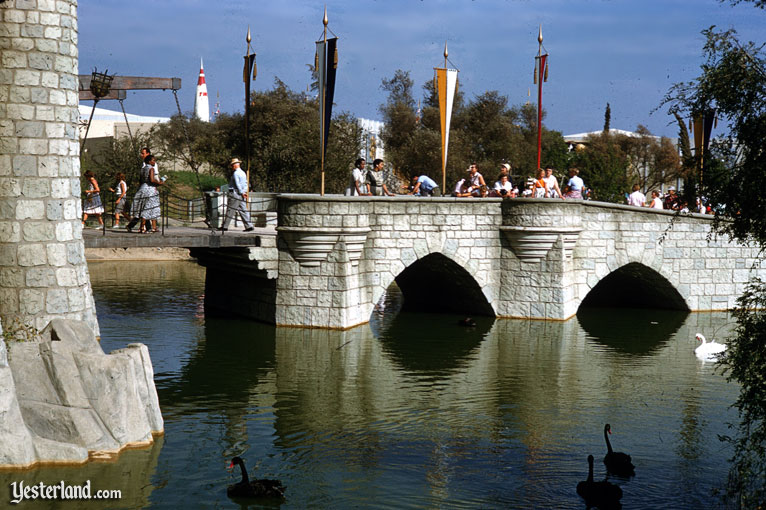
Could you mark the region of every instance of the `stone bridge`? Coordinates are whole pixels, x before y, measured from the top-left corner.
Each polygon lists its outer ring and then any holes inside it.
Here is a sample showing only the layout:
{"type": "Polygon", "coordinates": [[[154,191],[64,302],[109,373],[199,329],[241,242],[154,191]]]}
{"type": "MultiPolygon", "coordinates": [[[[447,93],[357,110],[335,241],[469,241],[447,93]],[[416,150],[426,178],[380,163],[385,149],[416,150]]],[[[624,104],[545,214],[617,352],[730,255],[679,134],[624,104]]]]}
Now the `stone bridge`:
{"type": "Polygon", "coordinates": [[[277,236],[261,236],[261,246],[247,248],[193,249],[193,253],[208,269],[205,300],[209,309],[219,309],[283,326],[346,328],[367,322],[374,308],[393,281],[402,289],[405,309],[520,318],[564,320],[574,315],[580,306],[638,306],[700,311],[732,309],[750,276],[766,276],[765,269],[753,269],[758,259],[758,249],[735,244],[711,234],[712,217],[594,202],[535,199],[490,199],[350,197],[279,194],[277,236]]]}

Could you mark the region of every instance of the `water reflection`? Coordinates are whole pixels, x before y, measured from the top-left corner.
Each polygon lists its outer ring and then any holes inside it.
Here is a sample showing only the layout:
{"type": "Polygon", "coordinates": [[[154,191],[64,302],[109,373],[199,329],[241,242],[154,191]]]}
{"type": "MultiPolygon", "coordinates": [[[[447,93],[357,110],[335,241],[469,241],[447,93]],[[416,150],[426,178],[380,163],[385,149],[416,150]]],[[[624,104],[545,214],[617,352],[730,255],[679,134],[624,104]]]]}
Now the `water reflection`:
{"type": "Polygon", "coordinates": [[[223,473],[223,460],[243,451],[251,473],[281,479],[288,489],[283,508],[347,508],[366,507],[419,508],[583,508],[573,487],[587,475],[587,454],[597,458],[597,477],[602,475],[603,423],[611,423],[615,447],[632,455],[638,470],[635,479],[622,482],[624,508],[696,508],[712,506],[710,490],[725,478],[727,452],[715,436],[726,431],[725,422],[735,417],[729,407],[736,393],[709,364],[701,366],[693,355],[695,332],[723,340],[730,317],[725,314],[674,314],[656,310],[649,315],[592,312],[566,322],[477,319],[476,329],[457,327],[459,316],[419,315],[377,316],[370,325],[346,331],[276,328],[249,321],[212,319],[198,315],[204,275],[184,280],[184,273],[153,273],[146,267],[148,294],[152,296],[152,326],[133,328],[134,318],[120,313],[126,288],[114,280],[115,271],[102,271],[94,286],[105,350],[118,347],[121,338],[148,343],[153,359],[167,432],[148,507],[175,508],[179,501],[191,500],[204,507],[232,507],[224,487],[240,478],[223,473]]]}
{"type": "Polygon", "coordinates": [[[649,356],[659,349],[680,329],[689,313],[684,311],[637,308],[618,308],[614,309],[594,308],[581,308],[577,314],[577,321],[593,340],[617,352],[625,354],[649,356]]]}
{"type": "Polygon", "coordinates": [[[434,377],[447,376],[464,367],[467,359],[483,340],[495,321],[491,318],[475,317],[475,326],[467,326],[459,324],[466,317],[455,315],[426,315],[405,312],[398,315],[378,337],[384,352],[401,369],[408,373],[426,374],[434,377]],[[427,323],[427,335],[423,332],[427,323]]]}
{"type": "MultiPolygon", "coordinates": [[[[68,501],[42,500],[25,500],[18,506],[27,509],[41,509],[67,507],[82,509],[129,509],[144,508],[148,506],[153,491],[162,488],[166,482],[156,478],[159,455],[163,447],[164,437],[158,436],[151,447],[142,449],[124,450],[116,460],[105,462],[90,462],[80,466],[47,466],[24,471],[0,471],[0,487],[7,487],[10,496],[10,483],[23,481],[27,485],[39,485],[40,481],[48,485],[56,485],[63,481],[69,485],[81,485],[90,479],[91,483],[91,494],[95,495],[97,490],[120,490],[120,498],[107,501],[88,500],[68,501]]],[[[3,495],[4,506],[11,500],[3,495]]]]}
{"type": "Polygon", "coordinates": [[[228,410],[235,408],[246,410],[251,403],[250,398],[264,374],[273,369],[275,362],[274,328],[263,324],[241,320],[208,319],[205,323],[204,332],[194,349],[190,350],[184,365],[178,373],[164,381],[158,387],[158,393],[165,413],[195,413],[218,409],[224,406],[228,410]]]}

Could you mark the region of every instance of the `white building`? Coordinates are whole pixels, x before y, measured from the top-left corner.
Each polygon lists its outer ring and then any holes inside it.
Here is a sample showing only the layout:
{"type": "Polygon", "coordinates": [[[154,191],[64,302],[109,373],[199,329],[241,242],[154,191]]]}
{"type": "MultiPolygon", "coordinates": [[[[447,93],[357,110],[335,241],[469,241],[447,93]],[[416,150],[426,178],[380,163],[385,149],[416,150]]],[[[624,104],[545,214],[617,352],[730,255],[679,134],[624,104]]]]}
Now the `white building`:
{"type": "MultiPolygon", "coordinates": [[[[563,135],[564,141],[568,144],[570,152],[584,149],[587,143],[588,137],[602,134],[603,130],[594,131],[567,135],[563,135]]],[[[635,132],[613,128],[608,131],[613,136],[620,135],[630,137],[640,137],[645,135],[635,132]]],[[[660,191],[664,192],[667,187],[672,185],[678,190],[682,189],[683,183],[682,178],[676,178],[675,180],[665,183],[660,186],[660,191]]],[[[635,168],[635,171],[642,175],[645,180],[649,170],[645,167],[635,168]]],[[[674,145],[678,148],[678,138],[670,138],[674,145]]],[[[659,143],[661,136],[648,135],[659,143]]],[[[645,189],[641,191],[646,192],[650,190],[645,189]]]]}
{"type": "MultiPolygon", "coordinates": [[[[128,113],[125,117],[122,112],[96,107],[93,116],[88,134],[88,140],[99,138],[119,138],[128,136],[128,124],[134,137],[138,132],[147,133],[155,124],[169,122],[170,118],[166,117],[155,117],[135,115],[128,113]],[[127,125],[125,118],[127,116],[127,125]]],[[[80,141],[84,137],[91,114],[93,106],[79,104],[79,131],[80,141]]]]}
{"type": "Polygon", "coordinates": [[[359,157],[364,157],[369,164],[375,159],[385,159],[384,152],[384,147],[380,135],[385,125],[382,121],[360,118],[356,120],[362,131],[362,150],[359,157]]]}

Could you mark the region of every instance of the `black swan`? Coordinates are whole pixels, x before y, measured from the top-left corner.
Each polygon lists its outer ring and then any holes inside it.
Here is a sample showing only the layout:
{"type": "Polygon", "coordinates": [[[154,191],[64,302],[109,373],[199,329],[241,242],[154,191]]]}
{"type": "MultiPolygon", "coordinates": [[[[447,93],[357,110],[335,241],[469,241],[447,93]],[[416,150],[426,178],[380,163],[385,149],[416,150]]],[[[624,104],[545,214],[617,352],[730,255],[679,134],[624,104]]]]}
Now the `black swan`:
{"type": "Polygon", "coordinates": [[[283,498],[285,489],[279,480],[274,480],[262,479],[250,481],[245,467],[243,459],[237,456],[232,459],[229,469],[231,469],[237,464],[241,467],[242,477],[240,482],[227,486],[227,496],[235,498],[260,498],[258,497],[283,498]]]}
{"type": "Polygon", "coordinates": [[[632,464],[630,455],[620,452],[613,452],[608,435],[611,434],[611,429],[609,424],[606,424],[604,428],[604,435],[608,451],[603,460],[604,463],[607,469],[610,473],[622,476],[631,476],[635,475],[635,466],[632,464]]]}
{"type": "Polygon", "coordinates": [[[578,494],[584,499],[589,506],[595,506],[602,509],[618,509],[622,507],[619,501],[622,496],[622,492],[621,488],[607,481],[594,482],[593,475],[594,457],[591,455],[588,456],[589,469],[588,480],[579,482],[576,489],[578,494]]]}

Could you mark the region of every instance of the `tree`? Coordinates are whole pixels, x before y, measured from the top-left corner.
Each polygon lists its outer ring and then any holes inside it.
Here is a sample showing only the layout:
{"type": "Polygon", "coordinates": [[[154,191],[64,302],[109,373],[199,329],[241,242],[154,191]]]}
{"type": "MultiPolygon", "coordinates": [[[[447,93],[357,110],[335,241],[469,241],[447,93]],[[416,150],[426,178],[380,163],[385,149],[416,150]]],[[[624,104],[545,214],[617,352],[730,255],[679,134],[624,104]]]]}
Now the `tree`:
{"type": "Polygon", "coordinates": [[[655,189],[662,185],[673,181],[683,175],[682,169],[678,152],[672,141],[666,137],[662,137],[658,140],[645,126],[639,125],[635,131],[638,136],[616,135],[615,139],[628,159],[628,184],[637,183],[645,190],[655,189]]]}
{"type": "Polygon", "coordinates": [[[407,71],[397,70],[390,80],[384,79],[381,88],[388,92],[387,102],[380,107],[385,126],[381,136],[385,145],[388,159],[394,170],[406,176],[410,175],[415,172],[410,159],[411,154],[408,148],[411,138],[417,127],[415,108],[415,101],[413,95],[414,82],[407,71]]]}
{"type": "MultiPolygon", "coordinates": [[[[741,242],[755,242],[762,248],[766,247],[766,199],[762,191],[766,185],[766,153],[763,149],[763,142],[766,138],[766,59],[762,45],[740,43],[734,30],[717,31],[712,27],[702,32],[707,37],[703,52],[705,59],[701,75],[693,82],[675,84],[664,98],[663,105],[669,105],[671,114],[687,118],[715,108],[719,119],[727,124],[728,133],[704,155],[704,176],[719,164],[726,171],[713,171],[710,179],[702,179],[702,192],[710,197],[716,214],[715,229],[741,242]]],[[[735,314],[738,324],[735,338],[731,339],[722,363],[730,379],[740,383],[740,393],[735,403],[740,419],[735,435],[727,438],[734,446],[727,496],[738,508],[762,508],[766,501],[766,350],[766,283],[756,279],[751,281],[739,302],[739,307],[735,314]]],[[[763,9],[764,1],[758,0],[755,4],[763,9]]]]}
{"type": "Polygon", "coordinates": [[[614,136],[607,132],[602,132],[597,134],[592,134],[587,137],[584,149],[574,153],[571,164],[580,169],[580,175],[592,191],[594,199],[602,201],[617,203],[625,203],[624,195],[629,186],[628,177],[629,159],[614,136]]]}
{"type": "Polygon", "coordinates": [[[607,102],[605,110],[605,118],[603,131],[607,134],[610,130],[611,115],[611,111],[610,104],[607,102]]]}

